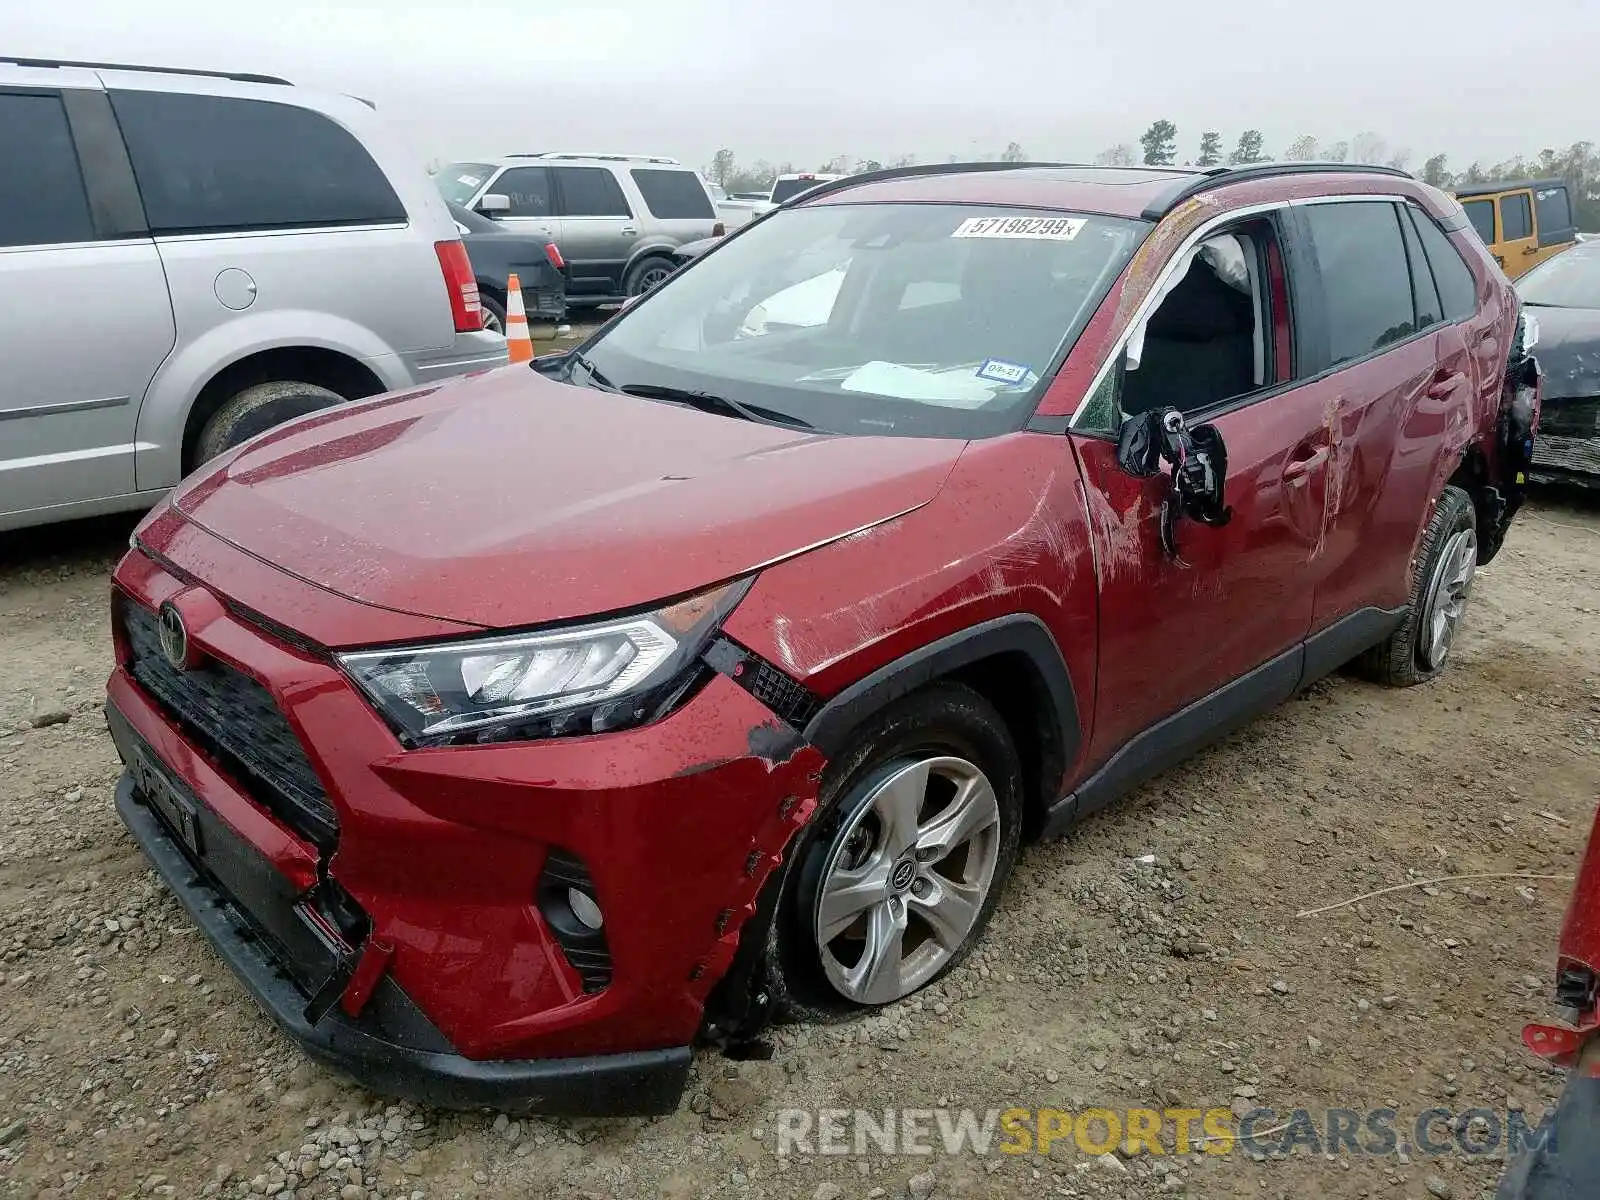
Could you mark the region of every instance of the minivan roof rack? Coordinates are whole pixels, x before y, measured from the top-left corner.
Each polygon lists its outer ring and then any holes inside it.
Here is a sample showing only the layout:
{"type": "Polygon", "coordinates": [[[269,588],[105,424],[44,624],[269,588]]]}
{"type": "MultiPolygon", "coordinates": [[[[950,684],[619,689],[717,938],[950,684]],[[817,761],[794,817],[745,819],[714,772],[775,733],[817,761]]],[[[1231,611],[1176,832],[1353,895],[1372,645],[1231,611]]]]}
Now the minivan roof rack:
{"type": "Polygon", "coordinates": [[[1178,183],[1151,202],[1141,215],[1148,220],[1159,220],[1181,203],[1213,188],[1256,179],[1290,175],[1331,173],[1352,174],[1377,174],[1409,179],[1415,178],[1406,171],[1391,167],[1363,164],[1304,162],[1275,162],[1235,166],[1220,166],[1197,171],[1197,176],[1178,183]]]}
{"type": "Polygon", "coordinates": [[[676,166],[681,165],[679,160],[673,157],[606,152],[539,152],[512,154],[505,156],[511,158],[575,159],[584,159],[600,161],[633,161],[676,166]]]}
{"type": "Polygon", "coordinates": [[[288,80],[268,75],[146,65],[66,60],[35,59],[0,56],[0,62],[26,67],[47,68],[78,68],[96,70],[110,70],[185,75],[234,80],[232,81],[292,86],[288,80]]]}

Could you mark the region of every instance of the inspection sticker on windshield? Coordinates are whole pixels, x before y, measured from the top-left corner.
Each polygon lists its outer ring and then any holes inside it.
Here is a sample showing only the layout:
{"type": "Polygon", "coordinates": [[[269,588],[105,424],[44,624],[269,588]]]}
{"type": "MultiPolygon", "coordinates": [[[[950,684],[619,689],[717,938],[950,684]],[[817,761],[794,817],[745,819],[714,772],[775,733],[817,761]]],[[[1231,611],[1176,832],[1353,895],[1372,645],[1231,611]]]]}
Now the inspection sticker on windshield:
{"type": "Polygon", "coordinates": [[[982,238],[1048,240],[1074,240],[1087,222],[1081,218],[1024,217],[975,217],[964,220],[951,235],[952,238],[982,238]]]}
{"type": "Polygon", "coordinates": [[[1032,372],[1027,366],[995,359],[987,359],[975,373],[979,378],[1009,386],[1024,384],[1032,372]]]}

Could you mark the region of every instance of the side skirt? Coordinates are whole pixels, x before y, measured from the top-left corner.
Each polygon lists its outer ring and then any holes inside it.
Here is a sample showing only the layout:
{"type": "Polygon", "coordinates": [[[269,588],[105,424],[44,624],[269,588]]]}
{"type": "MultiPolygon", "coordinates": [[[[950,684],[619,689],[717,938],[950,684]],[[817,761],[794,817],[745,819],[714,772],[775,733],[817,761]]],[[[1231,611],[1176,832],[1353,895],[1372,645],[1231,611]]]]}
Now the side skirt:
{"type": "Polygon", "coordinates": [[[1147,728],[1119,748],[1107,761],[1048,809],[1042,837],[1057,837],[1078,820],[1101,809],[1142,782],[1179,763],[1206,746],[1228,735],[1386,638],[1403,622],[1407,610],[1366,609],[1350,614],[1301,643],[1147,728]]]}

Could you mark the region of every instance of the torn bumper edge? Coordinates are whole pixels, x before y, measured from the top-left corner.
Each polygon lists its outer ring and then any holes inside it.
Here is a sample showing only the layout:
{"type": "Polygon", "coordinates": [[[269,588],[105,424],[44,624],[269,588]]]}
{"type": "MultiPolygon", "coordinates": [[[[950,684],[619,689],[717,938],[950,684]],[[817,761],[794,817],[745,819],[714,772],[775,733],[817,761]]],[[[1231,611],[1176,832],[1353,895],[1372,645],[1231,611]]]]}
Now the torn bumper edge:
{"type": "Polygon", "coordinates": [[[247,921],[222,891],[195,868],[135,791],[132,776],[125,772],[116,788],[117,812],[165,883],[267,1015],[309,1055],[378,1093],[407,1097],[449,1109],[500,1109],[520,1112],[592,1116],[660,1115],[675,1111],[686,1085],[692,1055],[688,1046],[568,1059],[477,1061],[459,1055],[402,1047],[361,1030],[336,1007],[314,1025],[304,1017],[305,997],[282,971],[247,921]]]}

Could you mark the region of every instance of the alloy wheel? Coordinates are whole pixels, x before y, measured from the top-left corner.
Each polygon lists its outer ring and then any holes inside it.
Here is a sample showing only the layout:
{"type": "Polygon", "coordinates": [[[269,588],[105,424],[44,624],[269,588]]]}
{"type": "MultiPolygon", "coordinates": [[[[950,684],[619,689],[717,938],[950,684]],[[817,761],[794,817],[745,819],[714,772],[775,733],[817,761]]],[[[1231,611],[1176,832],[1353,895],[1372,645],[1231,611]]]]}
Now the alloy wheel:
{"type": "Polygon", "coordinates": [[[902,763],[872,782],[830,844],[817,890],[814,919],[815,940],[827,980],[842,996],[862,1005],[879,1006],[900,999],[929,982],[957,954],[980,919],[994,879],[1001,841],[1000,809],[994,787],[979,767],[959,757],[938,756],[902,763]]]}
{"type": "Polygon", "coordinates": [[[1420,650],[1425,666],[1432,671],[1441,669],[1449,654],[1453,639],[1461,623],[1474,579],[1478,556],[1476,533],[1470,528],[1456,533],[1448,541],[1438,559],[1438,566],[1429,587],[1421,633],[1420,650]]]}

